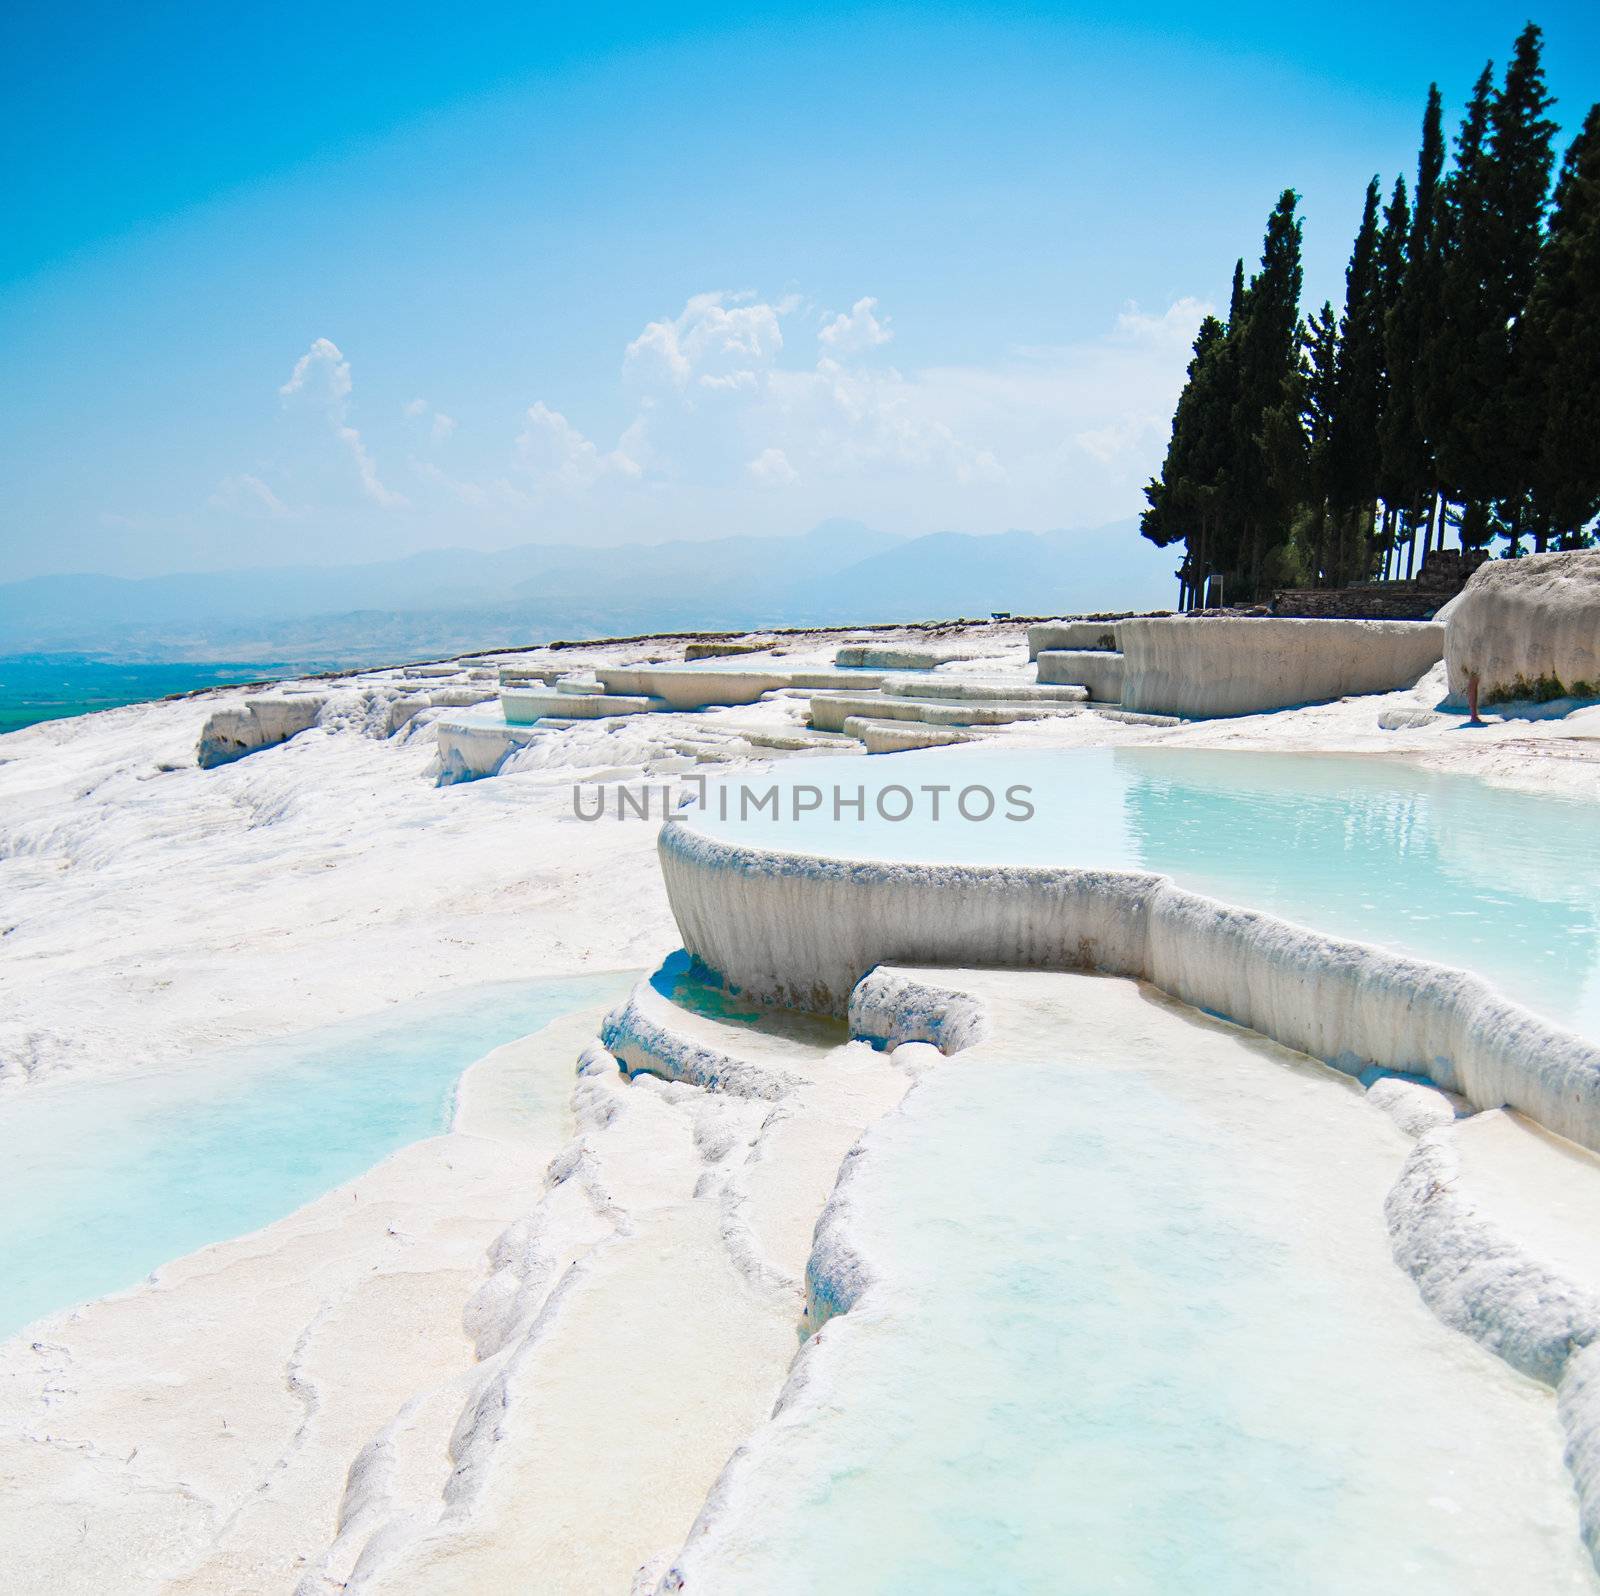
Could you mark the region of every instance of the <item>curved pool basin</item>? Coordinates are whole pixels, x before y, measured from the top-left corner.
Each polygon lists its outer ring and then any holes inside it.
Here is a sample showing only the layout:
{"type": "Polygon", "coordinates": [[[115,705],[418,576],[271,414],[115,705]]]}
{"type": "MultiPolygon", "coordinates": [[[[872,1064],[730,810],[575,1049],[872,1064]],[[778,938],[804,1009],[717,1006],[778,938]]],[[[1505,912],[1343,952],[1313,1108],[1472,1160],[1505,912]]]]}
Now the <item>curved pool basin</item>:
{"type": "Polygon", "coordinates": [[[1157,872],[1196,892],[1324,932],[1478,974],[1491,987],[1563,1027],[1600,1042],[1600,849],[1594,848],[1595,809],[1584,802],[1511,790],[1385,758],[1161,749],[992,750],[935,749],[876,759],[817,759],[770,777],[709,783],[704,805],[685,813],[692,830],[723,842],[833,859],[1157,872]]]}

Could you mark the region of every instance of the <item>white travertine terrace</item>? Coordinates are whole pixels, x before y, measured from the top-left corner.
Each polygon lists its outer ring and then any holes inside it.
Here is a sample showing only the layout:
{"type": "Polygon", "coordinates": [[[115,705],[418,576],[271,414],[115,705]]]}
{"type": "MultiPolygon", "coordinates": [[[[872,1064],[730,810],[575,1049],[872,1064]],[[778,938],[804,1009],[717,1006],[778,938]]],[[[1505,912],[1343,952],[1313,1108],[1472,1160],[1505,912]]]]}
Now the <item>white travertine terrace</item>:
{"type": "Polygon", "coordinates": [[[501,709],[509,724],[530,724],[540,719],[552,716],[571,720],[604,718],[651,713],[668,707],[661,699],[645,696],[613,695],[596,692],[546,691],[506,688],[499,693],[501,709]]]}
{"type": "Polygon", "coordinates": [[[1422,1076],[1484,1109],[1508,1105],[1583,1146],[1600,1150],[1600,1049],[1500,997],[1475,975],[1308,930],[1262,913],[1227,906],[1152,873],[1048,867],[958,866],[833,859],[732,844],[678,819],[663,826],[658,845],[668,894],[686,949],[736,988],[769,1003],[843,1014],[858,980],[880,963],[1090,970],[1144,979],[1179,999],[1351,1072],[1370,1065],[1422,1076]]]}
{"type": "Polygon", "coordinates": [[[1036,660],[1041,652],[1063,650],[1120,650],[1119,631],[1120,622],[1105,620],[1056,620],[1032,625],[1027,628],[1028,656],[1031,661],[1036,660]]]}
{"type": "Polygon", "coordinates": [[[1448,704],[1465,707],[1470,677],[1477,676],[1481,704],[1533,698],[1600,697],[1600,551],[1574,551],[1487,562],[1475,572],[1462,594],[1450,604],[1445,628],[1445,657],[1448,669],[1448,704]]]}
{"type": "Polygon", "coordinates": [[[982,651],[964,647],[925,647],[897,644],[873,644],[869,645],[845,645],[836,651],[835,664],[842,668],[862,667],[880,669],[934,669],[942,665],[982,657],[982,651]]]}
{"type": "MultiPolygon", "coordinates": [[[[1323,1150],[1310,1191],[1282,1193],[1296,1220],[1291,1252],[1320,1224],[1326,1233],[1310,1247],[1360,1259],[1375,1318],[1389,1327],[1396,1363],[1436,1356],[1442,1345],[1387,1276],[1383,1242],[1438,1318],[1555,1391],[1567,1469],[1577,1490],[1579,1527],[1592,1558],[1600,1559],[1600,1298],[1590,1236],[1597,1217],[1594,1162],[1509,1114],[1494,1111],[1463,1118],[1452,1096],[1408,1081],[1381,1079],[1364,1095],[1414,1143],[1383,1203],[1383,1226],[1367,1206],[1391,1177],[1388,1140],[1363,1129],[1358,1095],[1338,1092],[1305,1061],[1201,1015],[1156,1011],[1123,982],[983,969],[881,967],[862,980],[849,998],[850,1034],[870,1038],[918,1077],[912,1093],[868,1130],[846,1161],[817,1227],[806,1275],[806,1328],[811,1334],[768,1421],[730,1459],[681,1551],[653,1589],[656,1595],[742,1593],[789,1540],[767,1535],[771,1518],[793,1512],[792,1494],[829,1478],[811,1471],[818,1436],[838,1437],[839,1418],[860,1401],[858,1346],[879,1335],[911,1285],[902,1260],[881,1255],[882,1212],[895,1201],[877,1168],[927,1087],[945,1078],[939,1057],[973,1050],[972,1069],[1032,1055],[1054,1061],[1062,1045],[1085,1050],[1116,1070],[1149,1048],[1150,1067],[1172,1068],[1167,1085],[1213,1110],[1226,1101],[1260,1138],[1272,1112],[1284,1112],[1284,1133],[1323,1150]]],[[[1486,1417],[1478,1402],[1518,1401],[1507,1381],[1487,1381],[1470,1400],[1449,1375],[1418,1361],[1411,1390],[1439,1416],[1410,1426],[1420,1444],[1452,1419],[1461,1435],[1486,1417]]],[[[1541,1588],[1568,1588],[1574,1572],[1549,1540],[1533,1556],[1552,1556],[1552,1567],[1535,1575],[1506,1544],[1503,1530],[1490,1532],[1466,1561],[1487,1575],[1481,1557],[1506,1559],[1489,1584],[1527,1577],[1541,1588]]],[[[1538,1456],[1541,1431],[1520,1434],[1519,1488],[1537,1474],[1551,1493],[1557,1450],[1538,1456]]],[[[1506,1505],[1492,1465],[1475,1479],[1482,1510],[1498,1512],[1506,1505]]],[[[1453,1492],[1469,1485],[1455,1473],[1447,1511],[1462,1511],[1453,1492]]],[[[1293,1158],[1277,1168],[1277,1181],[1307,1163],[1293,1158]]],[[[1264,1186],[1274,1181],[1271,1162],[1261,1165],[1264,1186]]]]}
{"type": "Polygon", "coordinates": [[[275,746],[315,725],[327,698],[320,696],[275,694],[256,694],[238,706],[216,710],[203,727],[196,756],[201,768],[214,768],[266,747],[275,746]]]}
{"type": "Polygon", "coordinates": [[[891,697],[959,700],[965,702],[995,701],[1013,703],[1083,703],[1091,696],[1085,688],[1076,684],[1040,684],[1006,678],[983,678],[960,676],[945,678],[921,675],[887,679],[882,683],[882,692],[891,697]]]}
{"type": "Polygon", "coordinates": [[[1123,708],[1198,718],[1241,715],[1408,687],[1444,656],[1444,626],[1429,622],[1274,618],[1274,617],[1139,618],[1121,623],[1119,634],[1126,666],[1122,697],[1123,708]]]}
{"type": "Polygon", "coordinates": [[[634,667],[600,667],[595,671],[607,694],[636,695],[654,698],[673,710],[692,710],[715,706],[736,706],[756,703],[765,692],[791,685],[789,673],[772,670],[670,666],[642,666],[634,667]]]}
{"type": "Polygon", "coordinates": [[[430,707],[463,708],[495,700],[498,695],[498,688],[489,682],[432,689],[426,694],[430,707]]]}
{"type": "MultiPolygon", "coordinates": [[[[302,1568],[306,1592],[628,1588],[647,1557],[679,1545],[715,1474],[768,1411],[790,1357],[812,1227],[853,1138],[960,1039],[951,1000],[891,994],[881,968],[855,991],[854,1030],[898,1044],[892,1055],[718,1039],[714,1026],[634,1004],[660,1031],[609,1029],[611,1044],[651,1068],[631,1084],[596,1047],[578,1078],[576,1136],[542,1188],[537,1174],[555,1144],[494,1155],[486,1139],[523,1111],[520,1091],[461,1126],[484,1145],[426,1144],[300,1216],[228,1246],[243,1267],[185,1274],[197,1295],[152,1333],[147,1285],[117,1302],[60,1317],[70,1368],[18,1340],[15,1367],[38,1381],[10,1427],[9,1580],[66,1596],[136,1591],[130,1547],[178,1544],[169,1527],[207,1512],[195,1490],[223,1474],[214,1562],[186,1589],[244,1589],[239,1546],[263,1547],[276,1590],[302,1568]],[[690,1084],[684,1044],[810,1081],[778,1102],[690,1084]],[[431,1261],[449,1226],[454,1287],[408,1293],[429,1319],[415,1337],[385,1297],[394,1273],[431,1261]],[[160,1347],[161,1401],[114,1393],[160,1347]],[[374,1223],[366,1201],[374,1180],[400,1204],[398,1221],[374,1223]],[[675,1344],[662,1358],[639,1340],[639,1304],[675,1344]],[[88,1566],[77,1503],[116,1559],[88,1566]],[[47,1532],[60,1550],[19,1577],[17,1549],[42,1551],[47,1532]],[[471,1307],[481,1362],[458,1333],[464,1297],[471,1307]],[[298,1393],[310,1379],[323,1404],[308,1422],[298,1393]],[[105,1412],[65,1440],[64,1414],[105,1412]],[[497,1235],[483,1282],[475,1264],[489,1235],[497,1235]],[[460,1194],[493,1176],[493,1202],[460,1194]],[[90,1350],[89,1331],[127,1315],[90,1350]],[[172,1425],[167,1403],[204,1421],[172,1425]],[[265,1396],[236,1412],[238,1390],[265,1396]]],[[[802,731],[800,703],[781,696],[730,713],[495,728],[494,711],[421,712],[452,685],[439,667],[389,672],[377,686],[315,681],[256,696],[319,704],[315,729],[244,763],[194,770],[195,737],[215,703],[249,716],[242,688],[201,701],[136,706],[7,737],[5,846],[28,967],[0,1027],[0,1086],[22,1091],[58,1072],[161,1068],[176,1054],[369,1009],[423,989],[606,956],[642,964],[671,931],[646,827],[579,825],[565,791],[578,772],[654,771],[664,751],[703,736],[706,749],[837,749],[841,739],[802,731]],[[441,751],[479,743],[504,780],[452,790],[432,787],[433,728],[441,751]]],[[[1489,1104],[1498,1070],[1529,1103],[1527,1060],[1547,1048],[1537,1089],[1582,1109],[1593,1058],[1467,979],[1224,909],[1148,879],[1138,891],[1106,879],[1004,886],[948,956],[991,961],[984,927],[1072,964],[1087,937],[1215,1005],[1351,1046],[1398,1023],[1403,1049],[1439,1048],[1437,1078],[1459,1075],[1489,1104]],[[1498,1024],[1508,1032],[1501,1053],[1480,1046],[1498,1024]]],[[[1564,1202],[1550,1171],[1579,1161],[1571,1146],[1548,1151],[1540,1184],[1487,1154],[1493,1124],[1537,1132],[1514,1114],[1487,1112],[1456,1124],[1443,1093],[1392,1079],[1373,1089],[1408,1135],[1441,1138],[1413,1155],[1415,1181],[1388,1214],[1394,1245],[1438,1315],[1550,1380],[1554,1376],[1591,1546],[1600,1517],[1600,1352],[1553,1233],[1564,1202]],[[1484,1229],[1486,1170],[1537,1220],[1540,1266],[1484,1229]]],[[[1402,754],[1538,790],[1594,797],[1597,709],[1458,735],[1459,717],[1434,714],[1443,666],[1412,694],[1172,731],[1088,713],[1015,729],[1026,744],[1143,741],[1402,754]]],[[[792,919],[771,952],[822,950],[831,930],[851,952],[934,940],[952,905],[948,887],[868,886],[830,928],[830,892],[752,872],[755,892],[792,919]]],[[[1021,667],[1021,627],[989,642],[983,677],[1021,667]]],[[[573,1027],[544,1079],[565,1081],[593,1023],[573,1027]]],[[[640,646],[597,648],[594,661],[637,659],[640,646]]],[[[1059,1008],[1060,1035],[1082,1019],[1075,999],[1059,1008]]],[[[1591,1223],[1572,1226],[1571,1248],[1590,1252],[1591,1223]]],[[[1200,1093],[1213,1083],[1186,1053],[1200,1093]]]]}
{"type": "Polygon", "coordinates": [[[809,719],[814,730],[834,732],[843,731],[847,719],[859,717],[923,722],[927,724],[966,727],[1005,725],[1023,721],[1044,720],[1077,714],[1082,706],[1074,701],[1039,700],[1016,702],[997,700],[923,699],[902,695],[828,695],[817,695],[811,699],[809,719]]]}
{"type": "Polygon", "coordinates": [[[844,721],[843,731],[863,744],[868,754],[888,753],[955,745],[969,741],[969,733],[958,728],[934,726],[924,721],[882,720],[864,716],[851,716],[844,721]]]}
{"type": "Polygon", "coordinates": [[[1125,656],[1120,652],[1086,649],[1055,649],[1042,651],[1037,657],[1038,682],[1042,684],[1078,685],[1085,688],[1091,700],[1103,703],[1118,703],[1123,698],[1125,677],[1125,656]]]}
{"type": "Polygon", "coordinates": [[[445,784],[495,775],[511,753],[535,740],[538,728],[507,723],[498,713],[485,712],[473,715],[442,716],[434,725],[440,768],[441,781],[445,784]]]}

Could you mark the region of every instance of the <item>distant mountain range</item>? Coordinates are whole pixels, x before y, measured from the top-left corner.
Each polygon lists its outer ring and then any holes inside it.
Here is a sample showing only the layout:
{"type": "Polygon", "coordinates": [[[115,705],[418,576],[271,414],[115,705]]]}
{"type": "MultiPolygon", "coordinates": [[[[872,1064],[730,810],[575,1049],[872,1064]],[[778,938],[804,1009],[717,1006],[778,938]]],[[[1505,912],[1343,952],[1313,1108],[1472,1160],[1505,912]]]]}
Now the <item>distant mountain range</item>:
{"type": "Polygon", "coordinates": [[[382,660],[550,640],[680,629],[709,630],[982,617],[998,610],[1033,614],[1158,607],[1172,598],[1171,556],[1139,538],[1133,520],[1087,531],[973,535],[950,531],[906,538],[835,519],[793,538],[746,537],[595,548],[534,543],[501,551],[439,550],[381,563],[182,574],[133,580],[93,575],[53,576],[0,585],[0,654],[79,650],[145,660],[382,660]]]}

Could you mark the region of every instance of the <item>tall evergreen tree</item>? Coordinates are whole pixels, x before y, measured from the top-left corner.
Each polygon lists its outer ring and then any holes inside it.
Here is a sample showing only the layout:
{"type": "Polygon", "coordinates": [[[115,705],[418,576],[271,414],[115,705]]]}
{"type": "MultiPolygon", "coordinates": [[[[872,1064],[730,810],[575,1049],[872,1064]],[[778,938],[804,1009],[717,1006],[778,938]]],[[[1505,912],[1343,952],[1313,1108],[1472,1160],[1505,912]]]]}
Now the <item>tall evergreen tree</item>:
{"type": "Polygon", "coordinates": [[[1181,608],[1203,602],[1207,578],[1233,558],[1227,500],[1230,485],[1228,451],[1232,407],[1226,329],[1214,316],[1205,317],[1198,330],[1184,388],[1175,412],[1171,439],[1160,475],[1145,487],[1148,507],[1141,517],[1141,534],[1161,548],[1183,543],[1185,552],[1179,569],[1181,608]]]}
{"type": "Polygon", "coordinates": [[[1411,219],[1406,180],[1397,177],[1389,203],[1385,208],[1378,256],[1382,377],[1382,400],[1379,417],[1377,491],[1385,506],[1382,533],[1383,576],[1391,576],[1391,560],[1397,555],[1400,536],[1416,494],[1405,446],[1414,425],[1411,375],[1408,364],[1396,365],[1393,358],[1397,320],[1405,293],[1411,219]]]}
{"type": "Polygon", "coordinates": [[[1568,547],[1589,541],[1586,529],[1600,512],[1600,105],[1595,105],[1567,152],[1556,188],[1549,227],[1525,313],[1518,328],[1516,399],[1528,426],[1527,475],[1532,533],[1539,550],[1553,537],[1568,547]]]}
{"type": "Polygon", "coordinates": [[[1238,505],[1244,536],[1237,576],[1244,596],[1258,595],[1269,552],[1286,543],[1303,493],[1306,445],[1301,420],[1301,333],[1299,303],[1303,280],[1301,224],[1296,214],[1298,194],[1286,188],[1269,217],[1264,239],[1261,269],[1244,292],[1236,325],[1230,325],[1228,339],[1237,349],[1238,394],[1234,407],[1231,444],[1241,490],[1238,505]]]}
{"type": "Polygon", "coordinates": [[[1536,25],[1521,32],[1499,86],[1490,62],[1473,86],[1448,168],[1439,87],[1429,86],[1414,189],[1397,179],[1385,207],[1377,179],[1370,183],[1348,266],[1342,315],[1325,304],[1306,327],[1299,319],[1301,229],[1294,190],[1284,190],[1269,219],[1258,272],[1235,265],[1227,324],[1208,319],[1198,338],[1162,473],[1147,487],[1146,537],[1186,546],[1181,576],[1185,599],[1199,595],[1209,574],[1224,574],[1230,600],[1254,598],[1268,582],[1308,580],[1332,585],[1392,570],[1412,575],[1419,533],[1424,555],[1455,525],[1468,549],[1531,532],[1537,546],[1588,541],[1600,506],[1600,135],[1598,106],[1567,153],[1546,229],[1554,132],[1536,25]]]}
{"type": "Polygon", "coordinates": [[[1492,396],[1480,419],[1479,439],[1488,457],[1492,499],[1496,502],[1497,529],[1517,543],[1528,519],[1532,458],[1539,445],[1540,417],[1520,402],[1513,376],[1519,326],[1533,289],[1543,244],[1557,124],[1545,114],[1554,102],[1546,89],[1541,57],[1542,34],[1531,22],[1518,37],[1502,88],[1490,105],[1491,149],[1486,172],[1488,218],[1494,228],[1496,276],[1490,284],[1489,299],[1500,317],[1499,336],[1483,350],[1484,384],[1492,396]]]}
{"type": "Polygon", "coordinates": [[[1526,510],[1527,468],[1537,427],[1516,400],[1513,385],[1513,347],[1537,268],[1553,157],[1554,123],[1544,114],[1553,103],[1544,86],[1540,30],[1530,23],[1518,37],[1501,89],[1490,93],[1481,77],[1458,145],[1457,166],[1448,184],[1451,233],[1445,265],[1444,310],[1455,321],[1453,357],[1448,370],[1452,414],[1439,452],[1454,498],[1467,501],[1461,525],[1464,546],[1486,543],[1498,529],[1515,539],[1526,510]]]}
{"type": "Polygon", "coordinates": [[[1299,523],[1309,578],[1318,583],[1326,579],[1329,562],[1330,527],[1335,515],[1333,508],[1338,471],[1337,462],[1340,346],[1338,322],[1330,302],[1325,302],[1307,326],[1303,370],[1304,417],[1307,440],[1307,465],[1306,476],[1309,504],[1299,523]]]}
{"type": "Polygon", "coordinates": [[[1372,517],[1378,482],[1383,374],[1383,305],[1380,273],[1379,182],[1375,176],[1368,184],[1362,217],[1346,273],[1346,302],[1340,323],[1327,492],[1333,536],[1323,577],[1332,586],[1371,575],[1372,517]]]}
{"type": "Polygon", "coordinates": [[[1429,376],[1440,340],[1439,307],[1442,248],[1439,199],[1445,155],[1441,97],[1436,83],[1429,90],[1423,121],[1414,198],[1405,250],[1404,272],[1385,324],[1385,355],[1390,382],[1383,422],[1384,468],[1397,503],[1401,504],[1408,534],[1406,575],[1414,573],[1417,532],[1422,533],[1426,550],[1438,483],[1433,443],[1442,427],[1441,403],[1429,376]]]}
{"type": "Polygon", "coordinates": [[[1462,501],[1482,495],[1482,473],[1473,453],[1478,429],[1466,406],[1483,398],[1478,390],[1480,345],[1492,344],[1496,334],[1485,288],[1493,273],[1489,262],[1490,232],[1484,221],[1486,145],[1494,85],[1492,61],[1480,73],[1457,137],[1454,168],[1440,186],[1436,236],[1439,310],[1426,354],[1426,407],[1434,425],[1433,438],[1438,490],[1445,501],[1462,501]]]}

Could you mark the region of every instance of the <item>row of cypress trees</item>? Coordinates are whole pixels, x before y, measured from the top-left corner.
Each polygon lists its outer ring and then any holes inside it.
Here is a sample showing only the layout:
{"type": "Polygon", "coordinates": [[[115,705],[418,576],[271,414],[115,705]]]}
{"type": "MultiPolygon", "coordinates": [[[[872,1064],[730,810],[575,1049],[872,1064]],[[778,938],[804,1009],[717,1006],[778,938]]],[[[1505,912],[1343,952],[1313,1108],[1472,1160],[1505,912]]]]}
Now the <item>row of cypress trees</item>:
{"type": "Polygon", "coordinates": [[[1180,605],[1201,603],[1211,577],[1221,577],[1228,602],[1247,600],[1279,586],[1338,586],[1379,576],[1409,576],[1452,529],[1467,550],[1504,540],[1509,553],[1588,545],[1600,507],[1600,105],[1592,107],[1551,188],[1556,128],[1541,63],[1542,35],[1530,22],[1498,84],[1490,65],[1479,75],[1448,161],[1439,90],[1429,88],[1415,186],[1398,178],[1386,198],[1373,178],[1349,261],[1342,313],[1327,303],[1302,321],[1301,223],[1294,190],[1284,190],[1267,223],[1260,269],[1248,279],[1238,262],[1226,321],[1208,315],[1199,328],[1161,473],[1148,484],[1141,533],[1159,546],[1181,545],[1180,605]]]}

